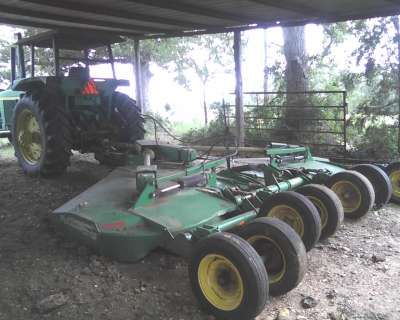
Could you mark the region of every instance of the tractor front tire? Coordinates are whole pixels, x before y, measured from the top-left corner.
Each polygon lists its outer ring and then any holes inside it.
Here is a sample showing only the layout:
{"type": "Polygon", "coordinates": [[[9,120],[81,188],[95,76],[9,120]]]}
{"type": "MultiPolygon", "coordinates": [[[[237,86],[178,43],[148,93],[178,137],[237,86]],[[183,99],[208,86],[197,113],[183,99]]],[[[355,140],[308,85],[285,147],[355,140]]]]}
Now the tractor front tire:
{"type": "Polygon", "coordinates": [[[269,293],[274,296],[282,295],[292,290],[300,283],[303,278],[307,268],[307,259],[306,250],[302,241],[298,234],[292,228],[282,221],[274,218],[258,218],[242,227],[239,231],[239,235],[253,246],[262,259],[266,268],[269,279],[269,293]]]}
{"type": "Polygon", "coordinates": [[[221,232],[207,237],[201,240],[196,244],[189,263],[189,275],[192,288],[195,295],[204,311],[215,316],[217,319],[236,320],[248,320],[253,319],[258,316],[265,307],[268,297],[268,279],[266,270],[260,257],[250,244],[238,236],[233,234],[221,232]]]}
{"type": "Polygon", "coordinates": [[[15,155],[23,171],[30,175],[41,175],[46,177],[59,175],[65,172],[71,155],[72,141],[70,123],[62,107],[63,103],[57,93],[47,90],[43,90],[39,92],[28,93],[24,95],[14,108],[12,120],[12,133],[15,155]]]}

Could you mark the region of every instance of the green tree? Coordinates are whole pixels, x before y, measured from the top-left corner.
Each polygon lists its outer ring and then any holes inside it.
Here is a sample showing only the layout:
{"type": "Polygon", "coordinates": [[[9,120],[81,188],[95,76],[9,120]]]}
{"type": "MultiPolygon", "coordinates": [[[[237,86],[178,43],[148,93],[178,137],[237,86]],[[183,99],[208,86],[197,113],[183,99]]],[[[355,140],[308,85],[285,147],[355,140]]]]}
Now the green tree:
{"type": "Polygon", "coordinates": [[[233,69],[233,38],[231,33],[225,33],[227,34],[205,35],[181,39],[181,44],[185,49],[175,62],[175,71],[177,71],[177,78],[178,82],[186,87],[191,87],[191,83],[187,75],[189,70],[194,72],[201,84],[202,96],[202,103],[204,114],[204,122],[207,127],[209,121],[208,118],[207,93],[209,83],[217,74],[224,73],[230,73],[233,69]]]}

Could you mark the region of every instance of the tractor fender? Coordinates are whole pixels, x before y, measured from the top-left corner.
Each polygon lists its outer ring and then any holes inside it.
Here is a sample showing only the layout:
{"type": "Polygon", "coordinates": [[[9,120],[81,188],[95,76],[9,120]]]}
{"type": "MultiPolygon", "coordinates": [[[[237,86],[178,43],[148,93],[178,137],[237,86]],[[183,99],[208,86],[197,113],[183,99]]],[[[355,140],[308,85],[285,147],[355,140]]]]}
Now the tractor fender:
{"type": "Polygon", "coordinates": [[[40,77],[32,77],[34,78],[29,78],[18,80],[15,81],[12,86],[12,90],[17,91],[23,91],[28,92],[26,91],[40,90],[44,89],[46,85],[46,82],[44,78],[40,77]]]}

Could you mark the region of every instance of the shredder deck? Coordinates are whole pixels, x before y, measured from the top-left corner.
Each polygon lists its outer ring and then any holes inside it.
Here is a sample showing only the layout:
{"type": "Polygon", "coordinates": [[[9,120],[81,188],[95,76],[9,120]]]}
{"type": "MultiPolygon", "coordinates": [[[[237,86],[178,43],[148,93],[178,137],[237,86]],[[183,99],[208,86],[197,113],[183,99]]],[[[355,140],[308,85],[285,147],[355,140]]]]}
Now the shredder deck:
{"type": "MultiPolygon", "coordinates": [[[[191,230],[211,222],[218,221],[219,217],[236,208],[235,204],[205,192],[198,188],[185,188],[167,195],[158,197],[142,206],[134,207],[136,198],[136,171],[128,167],[122,167],[114,170],[108,176],[65,204],[54,211],[54,216],[58,224],[72,237],[84,241],[102,253],[123,261],[135,261],[143,257],[150,251],[159,246],[169,246],[168,242],[173,241],[176,235],[187,230],[191,230]]],[[[164,169],[157,170],[158,177],[175,174],[182,169],[164,169]]]]}

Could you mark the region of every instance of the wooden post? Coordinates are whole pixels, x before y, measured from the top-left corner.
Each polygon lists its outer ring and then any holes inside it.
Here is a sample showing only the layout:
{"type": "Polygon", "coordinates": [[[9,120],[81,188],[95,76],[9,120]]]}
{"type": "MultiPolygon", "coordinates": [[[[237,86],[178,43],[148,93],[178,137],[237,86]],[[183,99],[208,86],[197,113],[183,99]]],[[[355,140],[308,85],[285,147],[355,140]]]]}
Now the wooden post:
{"type": "Polygon", "coordinates": [[[111,45],[109,44],[108,43],[107,47],[109,58],[109,62],[110,60],[112,70],[113,78],[116,79],[116,74],[115,67],[114,58],[111,45]]]}
{"type": "Polygon", "coordinates": [[[236,129],[237,143],[239,147],[243,147],[245,144],[244,114],[243,105],[243,97],[242,74],[242,54],[241,35],[241,31],[234,31],[234,50],[235,72],[236,83],[235,94],[236,98],[235,99],[235,107],[236,129]]]}
{"type": "Polygon", "coordinates": [[[269,97],[267,93],[269,91],[268,84],[269,77],[268,60],[268,43],[269,45],[267,31],[269,29],[264,29],[264,87],[264,104],[265,106],[268,105],[268,99],[269,97]]]}
{"type": "Polygon", "coordinates": [[[59,55],[59,49],[57,44],[56,37],[53,37],[52,41],[54,57],[54,61],[55,75],[56,77],[59,76],[60,72],[59,55]]]}
{"type": "MultiPolygon", "coordinates": [[[[19,77],[22,78],[26,78],[25,61],[24,50],[22,45],[20,44],[18,44],[18,59],[19,73],[19,77]]],[[[21,33],[17,33],[17,39],[19,42],[22,38],[22,37],[21,33]]]]}
{"type": "Polygon", "coordinates": [[[141,72],[140,51],[140,42],[137,38],[134,41],[134,57],[135,69],[136,89],[136,98],[137,104],[140,108],[142,113],[144,113],[148,110],[144,110],[143,105],[143,100],[142,81],[141,72]]]}
{"type": "Polygon", "coordinates": [[[87,49],[85,49],[83,50],[84,54],[85,67],[88,71],[89,74],[90,67],[89,54],[89,50],[87,49]]]}

